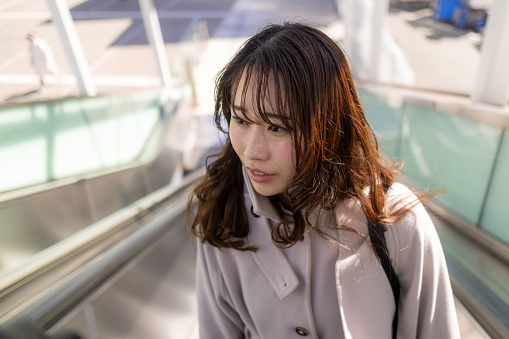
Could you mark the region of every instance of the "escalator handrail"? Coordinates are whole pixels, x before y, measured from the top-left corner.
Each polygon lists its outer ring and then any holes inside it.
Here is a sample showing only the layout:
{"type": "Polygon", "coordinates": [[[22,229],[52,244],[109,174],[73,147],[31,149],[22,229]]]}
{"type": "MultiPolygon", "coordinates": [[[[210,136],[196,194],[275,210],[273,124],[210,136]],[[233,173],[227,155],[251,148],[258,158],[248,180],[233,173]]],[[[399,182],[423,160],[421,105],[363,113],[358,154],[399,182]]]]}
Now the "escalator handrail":
{"type": "Polygon", "coordinates": [[[22,264],[0,274],[0,297],[10,292],[26,282],[86,249],[101,241],[133,221],[148,213],[152,209],[183,191],[204,175],[204,168],[183,178],[181,182],[177,183],[173,182],[127,206],[65,239],[53,245],[33,256],[22,264]]]}
{"type": "Polygon", "coordinates": [[[201,177],[204,171],[199,171],[185,180],[172,195],[172,199],[165,208],[159,211],[140,227],[114,246],[107,250],[98,257],[85,265],[77,274],[46,291],[38,298],[3,322],[0,327],[8,326],[19,323],[28,323],[35,324],[46,332],[72,312],[91,301],[102,291],[102,287],[126,268],[138,257],[160,239],[163,234],[176,225],[173,220],[185,213],[187,202],[187,197],[190,191],[190,185],[201,177]]]}

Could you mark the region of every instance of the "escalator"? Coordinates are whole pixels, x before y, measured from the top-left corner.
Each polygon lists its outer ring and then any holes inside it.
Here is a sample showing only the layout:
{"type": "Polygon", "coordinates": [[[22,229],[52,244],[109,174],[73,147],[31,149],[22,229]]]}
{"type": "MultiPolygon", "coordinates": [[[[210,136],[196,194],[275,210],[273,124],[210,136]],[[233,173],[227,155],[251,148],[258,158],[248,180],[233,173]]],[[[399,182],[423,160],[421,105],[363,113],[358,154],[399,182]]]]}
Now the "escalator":
{"type": "MultiPolygon", "coordinates": [[[[175,121],[179,119],[179,111],[189,109],[177,99],[168,98],[157,93],[153,96],[157,99],[157,116],[138,153],[133,159],[124,163],[7,191],[0,195],[0,215],[2,236],[0,254],[0,327],[5,330],[34,331],[34,327],[47,335],[67,330],[84,338],[189,337],[196,329],[194,302],[194,251],[191,239],[184,229],[186,204],[190,185],[203,175],[203,170],[184,170],[182,145],[175,145],[175,121]]],[[[117,108],[105,105],[105,113],[81,111],[76,114],[89,118],[95,114],[97,119],[82,119],[89,130],[97,129],[109,115],[118,120],[118,113],[111,115],[117,108]]],[[[143,112],[137,104],[135,112],[141,122],[154,117],[154,104],[150,103],[143,112]]],[[[134,107],[124,102],[137,99],[123,97],[120,107],[134,107]]],[[[75,131],[82,126],[76,123],[71,126],[75,131]]],[[[129,116],[130,112],[122,111],[123,116],[129,116]]]]}
{"type": "MultiPolygon", "coordinates": [[[[32,323],[49,336],[66,331],[76,332],[84,338],[198,338],[194,282],[194,267],[195,255],[191,237],[185,230],[185,208],[191,185],[204,175],[203,169],[187,172],[182,171],[182,154],[173,150],[163,136],[168,133],[168,123],[172,114],[163,114],[159,140],[150,142],[162,146],[151,160],[82,179],[16,198],[27,204],[38,198],[40,204],[59,191],[64,192],[59,201],[65,201],[69,190],[75,190],[71,195],[85,194],[88,206],[105,207],[105,212],[95,212],[98,218],[26,259],[22,263],[4,271],[0,277],[0,328],[6,328],[19,324],[32,323]],[[163,183],[150,190],[144,187],[137,199],[125,199],[113,211],[102,204],[117,192],[121,192],[143,177],[163,183]]],[[[496,181],[500,166],[505,166],[504,151],[506,127],[483,126],[483,121],[470,123],[442,112],[440,100],[417,101],[407,96],[397,99],[390,93],[365,87],[361,91],[370,122],[379,136],[384,149],[391,157],[405,162],[408,175],[406,184],[422,190],[440,188],[447,193],[427,204],[442,241],[456,298],[491,338],[509,338],[508,284],[509,276],[507,249],[502,237],[495,236],[490,220],[491,195],[496,193],[492,185],[506,185],[496,181]],[[490,141],[485,144],[496,148],[483,188],[475,188],[484,193],[479,210],[485,211],[471,219],[474,204],[457,188],[449,187],[451,180],[447,175],[449,169],[443,170],[444,178],[431,168],[444,160],[439,157],[428,159],[422,154],[433,154],[427,141],[419,139],[420,133],[408,133],[430,121],[438,124],[435,128],[428,124],[422,134],[436,133],[435,139],[444,143],[440,150],[450,157],[458,157],[460,163],[464,157],[485,157],[487,152],[469,151],[463,154],[461,137],[470,138],[475,133],[490,141]],[[449,148],[458,154],[447,154],[449,148]],[[465,201],[469,209],[460,207],[465,201]],[[425,181],[429,186],[419,187],[425,181]]],[[[470,180],[467,175],[452,183],[470,180]]],[[[15,206],[12,202],[4,202],[4,206],[15,206]]]]}
{"type": "MultiPolygon", "coordinates": [[[[509,158],[509,117],[505,108],[500,108],[475,105],[463,97],[441,93],[384,86],[361,86],[361,93],[369,120],[379,138],[383,150],[393,159],[404,165],[404,172],[400,179],[418,191],[434,190],[438,195],[425,203],[437,229],[444,249],[455,296],[469,316],[473,318],[491,338],[509,338],[509,234],[506,227],[508,218],[507,202],[509,158]]],[[[462,333],[466,338],[470,334],[462,328],[462,333]]]]}
{"type": "MultiPolygon", "coordinates": [[[[2,319],[3,326],[9,326],[15,323],[32,323],[48,333],[68,330],[79,333],[83,338],[163,338],[189,338],[196,327],[194,281],[194,249],[184,227],[186,203],[190,185],[203,174],[198,172],[186,178],[177,188],[159,190],[128,207],[123,218],[117,218],[108,233],[97,231],[92,244],[86,244],[86,248],[62,250],[59,256],[52,259],[51,267],[44,267],[9,288],[8,293],[2,295],[3,308],[9,301],[9,310],[3,309],[2,319]],[[127,216],[128,210],[136,210],[131,215],[127,216]]],[[[62,249],[68,242],[70,247],[74,247],[74,236],[60,244],[62,249]]],[[[84,234],[80,233],[76,237],[82,239],[84,234]]]]}

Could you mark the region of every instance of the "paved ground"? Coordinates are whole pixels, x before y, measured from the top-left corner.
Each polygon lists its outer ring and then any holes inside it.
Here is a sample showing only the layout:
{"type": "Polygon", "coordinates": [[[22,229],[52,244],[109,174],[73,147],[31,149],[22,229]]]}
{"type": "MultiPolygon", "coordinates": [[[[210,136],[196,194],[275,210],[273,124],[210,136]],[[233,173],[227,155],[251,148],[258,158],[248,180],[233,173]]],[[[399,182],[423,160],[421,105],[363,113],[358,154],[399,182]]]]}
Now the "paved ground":
{"type": "Polygon", "coordinates": [[[468,95],[472,92],[477,72],[477,68],[480,61],[482,40],[482,34],[455,28],[452,24],[434,21],[432,17],[432,11],[429,7],[421,6],[404,9],[392,7],[387,18],[387,25],[393,37],[405,56],[415,75],[415,87],[468,95]]]}
{"type": "MultiPolygon", "coordinates": [[[[0,81],[0,103],[20,102],[79,95],[68,63],[56,29],[50,20],[50,13],[44,0],[11,0],[0,3],[0,81]],[[63,78],[48,77],[49,84],[39,91],[38,80],[29,62],[28,43],[24,36],[30,31],[36,31],[51,47],[63,74],[63,78]]],[[[68,0],[68,4],[90,68],[100,94],[135,91],[158,86],[157,69],[151,49],[148,45],[136,0],[68,0]]],[[[309,22],[317,24],[328,24],[338,18],[331,0],[320,0],[310,10],[308,1],[260,1],[256,2],[227,0],[155,0],[172,73],[177,82],[185,78],[184,62],[187,57],[196,57],[205,48],[205,44],[178,44],[191,36],[193,23],[206,19],[210,35],[224,45],[226,39],[243,39],[252,34],[268,19],[275,21],[304,18],[309,22]],[[233,9],[237,15],[229,15],[233,9]]],[[[214,54],[219,56],[223,63],[232,53],[222,50],[212,50],[214,54]]]]}
{"type": "MultiPolygon", "coordinates": [[[[256,1],[236,0],[155,0],[159,15],[169,61],[174,78],[178,81],[185,80],[184,61],[190,55],[194,57],[206,50],[206,77],[217,71],[243,39],[251,35],[267,21],[297,20],[319,25],[332,27],[337,37],[342,37],[341,24],[332,0],[256,1]],[[193,24],[202,19],[206,20],[211,38],[212,49],[205,44],[183,45],[178,43],[190,38],[193,24]]],[[[50,20],[50,14],[45,0],[4,0],[0,6],[0,105],[4,104],[79,95],[70,67],[66,59],[57,31],[50,20]],[[38,80],[29,62],[28,44],[24,37],[28,31],[36,31],[52,48],[63,74],[62,78],[48,78],[49,85],[39,91],[38,80]]],[[[136,0],[67,0],[77,31],[97,87],[99,94],[122,93],[157,87],[159,83],[158,74],[152,51],[148,45],[136,0]]],[[[404,10],[392,7],[387,19],[387,25],[406,58],[414,73],[416,87],[468,94],[472,89],[480,56],[481,35],[453,28],[450,24],[438,23],[431,19],[431,10],[425,6],[404,10]]]]}
{"type": "MultiPolygon", "coordinates": [[[[0,4],[0,42],[2,46],[0,53],[0,100],[4,102],[23,101],[79,95],[73,80],[71,69],[67,61],[56,29],[49,20],[50,16],[45,0],[12,0],[0,4]],[[24,37],[28,31],[36,31],[52,48],[64,76],[58,84],[54,78],[49,78],[49,85],[38,92],[38,81],[29,63],[28,44],[24,37]]],[[[98,89],[99,94],[127,92],[148,88],[156,88],[159,84],[157,69],[152,51],[148,45],[136,0],[69,0],[68,4],[75,22],[76,29],[98,89]]],[[[233,2],[229,0],[211,1],[166,1],[156,1],[161,21],[161,25],[166,45],[166,49],[174,77],[177,81],[183,77],[184,47],[177,43],[190,38],[192,22],[198,18],[206,20],[210,30],[214,31],[218,24],[227,14],[233,2]]],[[[186,46],[189,49],[199,49],[200,46],[186,46]]]]}

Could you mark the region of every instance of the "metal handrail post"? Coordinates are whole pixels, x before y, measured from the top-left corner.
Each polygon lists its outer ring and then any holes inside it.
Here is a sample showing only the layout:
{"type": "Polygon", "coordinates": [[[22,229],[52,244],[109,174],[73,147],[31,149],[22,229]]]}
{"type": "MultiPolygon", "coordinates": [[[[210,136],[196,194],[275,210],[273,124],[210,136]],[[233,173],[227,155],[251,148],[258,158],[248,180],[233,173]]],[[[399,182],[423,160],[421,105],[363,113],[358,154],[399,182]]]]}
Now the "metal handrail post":
{"type": "Polygon", "coordinates": [[[163,86],[168,87],[171,85],[172,79],[165,49],[165,47],[157,12],[152,0],[139,0],[139,3],[148,40],[154,51],[156,57],[156,61],[158,65],[163,86]]]}
{"type": "Polygon", "coordinates": [[[90,70],[83,51],[81,44],[74,26],[72,18],[68,7],[64,0],[47,0],[48,5],[52,13],[52,17],[54,22],[57,27],[59,34],[72,68],[77,80],[81,95],[88,96],[95,96],[97,93],[96,88],[93,82],[90,70]]]}

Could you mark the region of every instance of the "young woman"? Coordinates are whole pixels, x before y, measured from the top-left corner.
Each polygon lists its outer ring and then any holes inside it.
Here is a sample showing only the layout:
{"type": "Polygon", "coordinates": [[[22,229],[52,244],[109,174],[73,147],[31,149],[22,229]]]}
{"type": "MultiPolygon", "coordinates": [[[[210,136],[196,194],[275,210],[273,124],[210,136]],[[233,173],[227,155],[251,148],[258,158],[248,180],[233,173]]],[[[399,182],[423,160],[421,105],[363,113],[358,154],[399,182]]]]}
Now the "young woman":
{"type": "Polygon", "coordinates": [[[432,222],[417,197],[404,186],[395,182],[396,169],[385,162],[378,149],[377,141],[363,113],[345,56],[337,45],[320,30],[305,25],[288,23],[281,25],[269,25],[247,41],[217,77],[215,123],[228,137],[225,146],[214,162],[208,165],[206,177],[196,186],[189,207],[196,201],[191,228],[198,241],[197,279],[200,338],[291,338],[305,336],[316,338],[391,338],[396,335],[400,338],[458,338],[459,332],[449,278],[441,246],[432,222]],[[393,272],[385,274],[369,236],[369,228],[374,225],[383,225],[393,272]],[[395,273],[400,282],[398,307],[388,278],[395,273]],[[398,319],[397,328],[392,328],[394,316],[398,319]]]}

